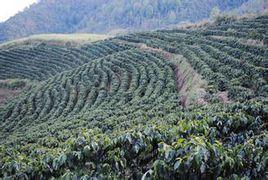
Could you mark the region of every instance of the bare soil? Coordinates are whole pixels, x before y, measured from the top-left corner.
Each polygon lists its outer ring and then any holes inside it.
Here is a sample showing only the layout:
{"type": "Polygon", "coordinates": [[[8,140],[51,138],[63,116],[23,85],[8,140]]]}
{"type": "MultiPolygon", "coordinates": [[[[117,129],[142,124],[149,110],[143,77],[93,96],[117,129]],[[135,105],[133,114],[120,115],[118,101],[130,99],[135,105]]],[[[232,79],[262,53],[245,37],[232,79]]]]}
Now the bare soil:
{"type": "Polygon", "coordinates": [[[194,103],[194,104],[205,105],[209,103],[205,100],[206,91],[204,87],[206,83],[196,71],[192,68],[190,64],[187,63],[182,55],[175,55],[166,51],[162,49],[149,47],[147,45],[143,44],[139,44],[138,46],[141,50],[146,51],[161,53],[165,58],[166,59],[174,62],[177,64],[174,72],[175,74],[177,91],[181,97],[180,102],[183,107],[186,107],[194,103]]]}
{"type": "Polygon", "coordinates": [[[4,105],[10,98],[13,98],[19,94],[22,90],[23,89],[19,89],[13,90],[5,88],[0,88],[0,106],[4,105]]]}
{"type": "Polygon", "coordinates": [[[228,97],[228,91],[222,91],[224,92],[219,92],[218,95],[219,100],[226,104],[230,103],[231,102],[228,97]]]}

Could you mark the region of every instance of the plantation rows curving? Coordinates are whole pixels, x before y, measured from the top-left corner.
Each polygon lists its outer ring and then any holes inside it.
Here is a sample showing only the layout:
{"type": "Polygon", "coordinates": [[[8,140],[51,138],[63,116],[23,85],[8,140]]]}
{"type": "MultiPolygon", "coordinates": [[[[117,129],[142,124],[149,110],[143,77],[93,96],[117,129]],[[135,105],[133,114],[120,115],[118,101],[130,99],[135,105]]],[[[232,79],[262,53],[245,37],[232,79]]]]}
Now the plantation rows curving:
{"type": "Polygon", "coordinates": [[[91,60],[99,58],[110,55],[117,52],[129,49],[130,47],[121,45],[112,41],[107,42],[103,41],[104,42],[96,43],[93,45],[85,45],[79,48],[62,47],[58,46],[52,45],[41,44],[37,46],[26,48],[16,48],[5,50],[0,50],[0,79],[22,78],[26,79],[35,80],[44,80],[48,78],[57,74],[57,73],[77,67],[91,61],[91,60]]]}
{"type": "Polygon", "coordinates": [[[4,83],[13,79],[18,83],[30,84],[17,97],[0,107],[0,178],[15,179],[51,179],[55,178],[72,179],[105,179],[109,178],[156,179],[263,179],[267,178],[268,136],[267,130],[268,108],[268,61],[267,34],[268,16],[263,16],[254,19],[237,21],[193,29],[180,29],[135,33],[76,47],[68,47],[44,44],[6,49],[0,49],[0,79],[4,89],[13,89],[4,83]],[[202,79],[194,81],[189,78],[198,76],[202,79]],[[193,99],[189,105],[184,102],[189,99],[193,99]]]}
{"type": "Polygon", "coordinates": [[[176,98],[176,84],[174,76],[174,66],[167,61],[162,57],[140,51],[135,49],[126,51],[104,58],[98,59],[71,71],[63,73],[42,83],[38,86],[33,88],[31,92],[25,94],[25,98],[15,103],[6,109],[1,126],[2,132],[9,134],[14,131],[25,131],[25,129],[19,130],[22,125],[28,124],[29,126],[33,125],[37,122],[54,121],[58,118],[75,118],[82,114],[89,117],[97,111],[110,111],[114,109],[125,111],[129,108],[134,110],[146,105],[153,107],[157,98],[157,103],[173,100],[178,103],[178,98],[176,98]],[[169,97],[163,95],[168,93],[169,97]]]}
{"type": "MultiPolygon", "coordinates": [[[[203,29],[199,30],[165,30],[153,32],[135,34],[119,37],[119,39],[137,43],[143,43],[154,48],[159,48],[172,53],[184,55],[189,62],[202,76],[208,80],[211,85],[214,85],[217,90],[223,91],[228,90],[231,98],[242,100],[258,96],[267,96],[268,64],[267,60],[268,52],[266,46],[260,46],[244,44],[238,41],[239,36],[236,34],[230,35],[214,33],[207,29],[203,29]]],[[[260,24],[267,34],[267,26],[266,17],[255,23],[260,24]]],[[[240,23],[225,25],[227,29],[232,29],[233,26],[240,26],[240,23]]],[[[221,26],[217,26],[210,29],[221,29],[221,26]]],[[[249,39],[254,39],[254,37],[244,36],[249,39]]],[[[253,26],[249,26],[248,29],[250,32],[253,26]]],[[[268,38],[267,37],[260,38],[264,41],[268,38]]],[[[257,35],[263,34],[263,32],[258,32],[257,35]]],[[[241,32],[238,28],[235,32],[241,32]]],[[[249,23],[252,21],[247,21],[243,23],[249,23]]]]}

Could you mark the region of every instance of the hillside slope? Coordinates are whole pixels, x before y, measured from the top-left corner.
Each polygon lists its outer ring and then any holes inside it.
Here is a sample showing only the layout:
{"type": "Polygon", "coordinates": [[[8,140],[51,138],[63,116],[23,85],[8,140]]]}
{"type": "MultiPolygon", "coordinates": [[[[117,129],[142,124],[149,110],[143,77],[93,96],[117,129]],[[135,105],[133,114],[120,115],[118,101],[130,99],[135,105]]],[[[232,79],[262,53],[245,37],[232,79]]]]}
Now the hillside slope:
{"type": "Polygon", "coordinates": [[[55,45],[70,46],[78,46],[84,44],[85,44],[102,40],[112,37],[112,36],[96,34],[80,34],[74,33],[76,34],[42,34],[34,35],[24,38],[18,39],[4,43],[0,44],[0,48],[2,49],[6,49],[11,48],[16,46],[20,46],[27,45],[25,46],[33,45],[37,45],[42,43],[55,45]]]}
{"type": "Polygon", "coordinates": [[[241,15],[247,13],[255,13],[268,11],[268,2],[265,0],[250,0],[248,1],[239,7],[233,10],[233,12],[239,15],[241,15]]]}
{"type": "Polygon", "coordinates": [[[53,178],[86,179],[95,178],[104,179],[109,177],[141,179],[146,177],[156,179],[171,179],[192,177],[197,179],[230,178],[248,178],[264,179],[267,175],[267,152],[268,86],[268,54],[267,37],[268,15],[256,18],[231,22],[225,19],[219,20],[214,25],[196,28],[152,31],[129,34],[75,47],[53,45],[44,43],[36,45],[18,46],[0,50],[0,80],[19,79],[30,82],[24,91],[0,108],[0,177],[7,177],[13,179],[46,179],[53,178]]]}
{"type": "Polygon", "coordinates": [[[171,24],[176,24],[182,21],[188,21],[195,22],[210,16],[211,10],[215,7],[219,7],[221,11],[230,10],[238,7],[243,3],[248,1],[246,0],[224,0],[226,1],[218,0],[171,0],[167,1],[159,0],[151,1],[131,0],[42,0],[38,3],[31,6],[31,7],[16,15],[0,25],[0,41],[12,40],[18,38],[24,37],[35,34],[54,33],[70,33],[77,32],[98,33],[117,32],[122,30],[146,30],[165,27],[171,24]]]}

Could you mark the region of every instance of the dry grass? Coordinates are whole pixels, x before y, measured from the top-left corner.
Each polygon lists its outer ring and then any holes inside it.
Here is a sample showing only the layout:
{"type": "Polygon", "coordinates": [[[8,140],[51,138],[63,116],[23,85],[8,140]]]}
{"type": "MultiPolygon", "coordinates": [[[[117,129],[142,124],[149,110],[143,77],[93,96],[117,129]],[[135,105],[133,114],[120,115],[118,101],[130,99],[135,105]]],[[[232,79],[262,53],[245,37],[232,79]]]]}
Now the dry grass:
{"type": "Polygon", "coordinates": [[[0,88],[0,106],[4,105],[8,100],[15,97],[22,91],[21,89],[17,89],[13,90],[5,88],[0,88]]]}
{"type": "Polygon", "coordinates": [[[211,25],[212,23],[213,22],[208,19],[204,19],[206,20],[203,20],[199,22],[195,23],[187,22],[180,23],[180,24],[176,26],[176,28],[183,29],[196,29],[206,27],[211,25]]]}
{"type": "Polygon", "coordinates": [[[177,86],[179,93],[184,99],[183,106],[186,107],[192,104],[198,104],[203,105],[207,104],[205,98],[207,86],[207,82],[195,71],[183,56],[179,55],[174,55],[171,61],[177,64],[176,75],[177,86]]]}
{"type": "Polygon", "coordinates": [[[177,90],[182,99],[181,98],[181,102],[184,107],[188,107],[189,105],[196,104],[203,105],[207,104],[205,98],[207,86],[208,83],[194,70],[184,57],[180,55],[176,55],[165,51],[163,49],[153,48],[141,43],[138,47],[142,50],[147,51],[161,53],[165,58],[166,59],[171,61],[176,64],[176,68],[177,67],[175,71],[176,81],[177,90]]]}
{"type": "Polygon", "coordinates": [[[224,36],[209,36],[215,39],[223,40],[234,39],[235,39],[242,44],[247,45],[254,46],[263,47],[265,46],[265,42],[261,40],[251,39],[240,38],[236,38],[224,36]]]}
{"type": "Polygon", "coordinates": [[[19,45],[28,45],[41,43],[45,42],[46,43],[58,45],[77,45],[94,42],[110,38],[111,37],[113,37],[109,35],[93,34],[38,34],[40,35],[35,35],[20,39],[7,42],[0,45],[0,48],[8,48],[19,45]]]}
{"type": "Polygon", "coordinates": [[[35,40],[50,41],[59,41],[68,42],[72,41],[79,42],[93,42],[106,39],[110,37],[111,36],[96,34],[41,34],[39,35],[34,35],[29,37],[29,39],[35,40]]]}
{"type": "Polygon", "coordinates": [[[240,39],[239,42],[246,45],[254,46],[258,46],[262,47],[266,45],[265,44],[264,41],[257,40],[253,39],[240,39]]]}

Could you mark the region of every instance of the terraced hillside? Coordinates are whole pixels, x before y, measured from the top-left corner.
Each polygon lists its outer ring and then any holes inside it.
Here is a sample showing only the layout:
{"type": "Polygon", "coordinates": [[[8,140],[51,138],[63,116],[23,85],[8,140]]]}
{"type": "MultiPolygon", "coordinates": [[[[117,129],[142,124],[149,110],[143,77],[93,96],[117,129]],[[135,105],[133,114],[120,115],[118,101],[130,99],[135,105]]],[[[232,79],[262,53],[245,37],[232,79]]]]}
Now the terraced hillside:
{"type": "Polygon", "coordinates": [[[81,179],[99,178],[104,179],[111,177],[118,178],[189,179],[242,178],[267,178],[268,137],[267,130],[268,108],[267,103],[268,81],[268,53],[267,42],[268,16],[262,16],[254,19],[233,22],[219,21],[218,25],[189,29],[164,30],[131,34],[76,47],[45,44],[18,46],[0,49],[0,88],[8,90],[23,86],[22,92],[0,108],[0,178],[5,177],[11,179],[48,179],[52,178],[81,179]],[[15,79],[18,84],[7,83],[15,79]]]}
{"type": "Polygon", "coordinates": [[[77,48],[65,47],[42,44],[36,46],[24,48],[17,47],[9,49],[4,49],[0,51],[1,63],[0,75],[2,79],[21,78],[25,79],[38,80],[38,81],[46,79],[55,75],[60,72],[74,68],[89,62],[89,61],[103,57],[130,48],[127,46],[122,46],[119,44],[112,41],[97,43],[93,45],[85,45],[79,49],[77,48]]]}

